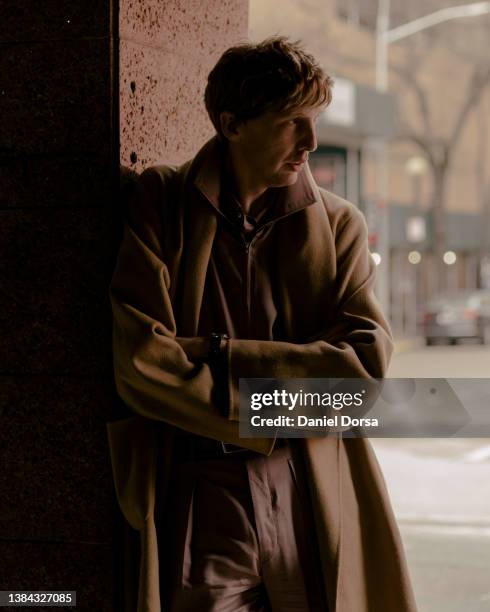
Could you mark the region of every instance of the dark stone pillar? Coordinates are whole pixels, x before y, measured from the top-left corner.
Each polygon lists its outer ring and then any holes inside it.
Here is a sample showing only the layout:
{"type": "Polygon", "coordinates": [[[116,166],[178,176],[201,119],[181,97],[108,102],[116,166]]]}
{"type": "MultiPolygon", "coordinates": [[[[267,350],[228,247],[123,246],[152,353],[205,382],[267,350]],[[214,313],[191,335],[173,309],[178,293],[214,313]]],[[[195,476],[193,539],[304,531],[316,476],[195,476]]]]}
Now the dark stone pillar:
{"type": "Polygon", "coordinates": [[[110,235],[111,201],[117,165],[114,70],[111,3],[92,0],[81,2],[17,2],[5,0],[0,7],[0,492],[0,589],[65,589],[78,591],[77,610],[113,611],[113,494],[104,422],[111,406],[112,384],[107,286],[111,265],[110,235]]]}

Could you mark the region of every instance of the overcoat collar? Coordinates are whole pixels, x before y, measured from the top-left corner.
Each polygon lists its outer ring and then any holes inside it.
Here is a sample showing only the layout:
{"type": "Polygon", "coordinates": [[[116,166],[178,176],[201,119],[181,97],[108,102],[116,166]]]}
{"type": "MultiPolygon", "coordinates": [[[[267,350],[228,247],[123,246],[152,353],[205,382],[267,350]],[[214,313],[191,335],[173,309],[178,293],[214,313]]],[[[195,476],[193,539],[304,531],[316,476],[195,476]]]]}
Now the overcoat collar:
{"type": "MultiPolygon", "coordinates": [[[[191,174],[195,175],[194,184],[197,188],[216,209],[220,209],[221,176],[226,150],[226,144],[222,142],[215,136],[204,145],[197,155],[192,165],[191,174]]],[[[307,164],[299,175],[295,184],[289,186],[269,189],[275,193],[272,199],[279,202],[279,206],[275,213],[275,217],[281,217],[306,207],[320,200],[320,194],[307,164]]]]}

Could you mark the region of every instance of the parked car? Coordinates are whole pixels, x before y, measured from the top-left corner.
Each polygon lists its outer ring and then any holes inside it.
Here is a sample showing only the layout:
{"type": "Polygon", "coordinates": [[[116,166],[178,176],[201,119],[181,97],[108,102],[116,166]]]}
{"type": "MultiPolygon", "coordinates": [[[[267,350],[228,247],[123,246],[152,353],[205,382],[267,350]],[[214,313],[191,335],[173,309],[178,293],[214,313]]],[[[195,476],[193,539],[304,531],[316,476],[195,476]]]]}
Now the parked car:
{"type": "Polygon", "coordinates": [[[423,331],[427,346],[442,340],[455,345],[459,339],[477,339],[483,344],[490,344],[490,290],[473,290],[438,296],[429,301],[424,312],[423,323],[423,331]]]}

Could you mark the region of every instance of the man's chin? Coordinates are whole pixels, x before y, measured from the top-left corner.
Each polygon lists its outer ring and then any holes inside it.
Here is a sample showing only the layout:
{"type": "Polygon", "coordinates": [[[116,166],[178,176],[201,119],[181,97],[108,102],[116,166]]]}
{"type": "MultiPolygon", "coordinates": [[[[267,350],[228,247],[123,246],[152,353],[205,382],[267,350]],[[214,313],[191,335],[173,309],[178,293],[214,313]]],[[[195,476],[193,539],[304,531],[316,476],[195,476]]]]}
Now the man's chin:
{"type": "Polygon", "coordinates": [[[299,172],[294,170],[286,170],[288,171],[283,171],[277,174],[273,179],[273,184],[271,184],[271,187],[279,187],[292,185],[296,183],[298,179],[299,172]]]}

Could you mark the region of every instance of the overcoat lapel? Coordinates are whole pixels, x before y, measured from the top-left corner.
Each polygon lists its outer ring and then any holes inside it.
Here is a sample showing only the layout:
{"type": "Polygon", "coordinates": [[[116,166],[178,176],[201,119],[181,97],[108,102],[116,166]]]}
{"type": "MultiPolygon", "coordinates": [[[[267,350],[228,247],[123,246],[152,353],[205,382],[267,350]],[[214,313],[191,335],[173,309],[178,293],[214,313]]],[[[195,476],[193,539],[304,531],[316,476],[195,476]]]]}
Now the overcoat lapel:
{"type": "Polygon", "coordinates": [[[181,276],[182,280],[181,307],[178,311],[180,315],[180,336],[197,336],[200,310],[202,305],[206,276],[217,225],[216,216],[210,207],[203,206],[201,202],[197,202],[190,200],[187,206],[184,232],[186,243],[185,255],[182,264],[181,276]]]}
{"type": "Polygon", "coordinates": [[[181,248],[183,255],[180,264],[180,289],[174,309],[179,318],[179,335],[184,336],[197,336],[199,317],[203,299],[207,271],[217,227],[217,217],[213,206],[217,207],[220,190],[220,144],[215,138],[205,144],[185,172],[181,196],[183,200],[183,239],[185,248],[181,248]]]}

